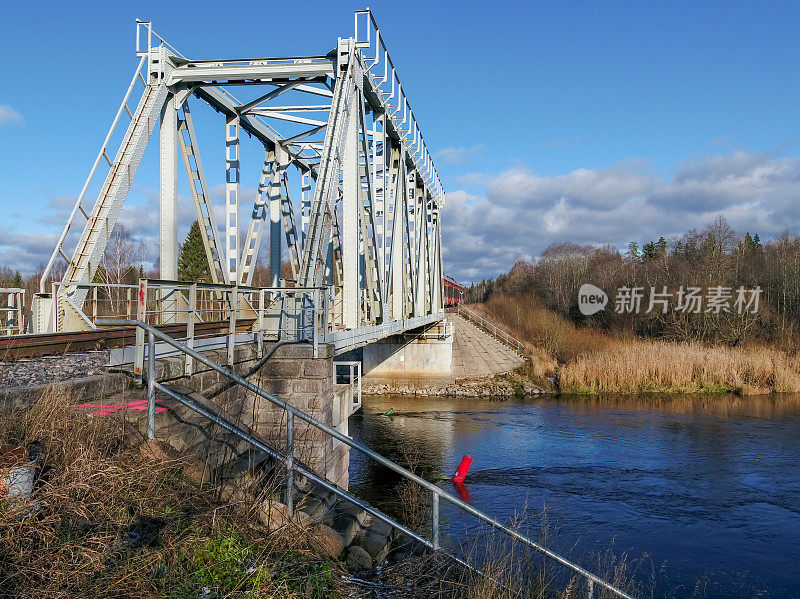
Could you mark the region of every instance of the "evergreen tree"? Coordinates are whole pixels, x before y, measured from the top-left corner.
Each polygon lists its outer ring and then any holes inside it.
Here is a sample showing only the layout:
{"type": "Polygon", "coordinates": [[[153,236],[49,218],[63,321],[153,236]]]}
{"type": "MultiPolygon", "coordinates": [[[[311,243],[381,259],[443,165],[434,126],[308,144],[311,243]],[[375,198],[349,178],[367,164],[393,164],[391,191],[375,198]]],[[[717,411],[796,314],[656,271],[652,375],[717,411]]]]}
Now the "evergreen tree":
{"type": "Polygon", "coordinates": [[[211,280],[210,271],[206,255],[201,232],[197,220],[192,225],[185,241],[181,249],[178,264],[178,279],[182,281],[191,281],[206,282],[211,280]]]}
{"type": "Polygon", "coordinates": [[[658,240],[654,245],[655,252],[657,258],[665,257],[667,253],[667,243],[664,237],[660,236],[658,240]]]}
{"type": "Polygon", "coordinates": [[[11,284],[11,288],[22,288],[24,284],[23,279],[18,269],[14,274],[11,284]]]}

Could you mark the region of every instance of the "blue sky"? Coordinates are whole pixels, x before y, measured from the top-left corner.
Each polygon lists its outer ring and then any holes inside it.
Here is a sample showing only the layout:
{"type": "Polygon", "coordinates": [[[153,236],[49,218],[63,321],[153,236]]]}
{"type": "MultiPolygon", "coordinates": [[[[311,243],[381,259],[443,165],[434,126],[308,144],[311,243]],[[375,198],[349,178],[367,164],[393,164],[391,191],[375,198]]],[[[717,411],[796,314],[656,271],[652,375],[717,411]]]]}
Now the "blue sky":
{"type": "MultiPolygon", "coordinates": [[[[738,230],[757,230],[765,239],[800,224],[800,77],[800,5],[795,3],[657,2],[512,2],[494,10],[486,2],[374,2],[370,3],[448,192],[444,234],[446,269],[464,281],[507,271],[516,256],[533,257],[552,241],[627,245],[627,241],[677,235],[724,213],[738,230]]],[[[354,3],[277,3],[261,3],[242,9],[219,3],[41,3],[5,5],[0,50],[0,179],[0,263],[29,272],[46,259],[62,223],[64,208],[78,194],[135,66],[134,18],[151,19],[156,29],[186,55],[197,58],[324,54],[336,45],[336,37],[352,35],[354,3]]],[[[151,211],[158,186],[155,152],[150,147],[129,202],[140,208],[134,232],[151,246],[158,216],[151,211]]],[[[207,166],[211,186],[223,182],[224,164],[207,166]]]]}

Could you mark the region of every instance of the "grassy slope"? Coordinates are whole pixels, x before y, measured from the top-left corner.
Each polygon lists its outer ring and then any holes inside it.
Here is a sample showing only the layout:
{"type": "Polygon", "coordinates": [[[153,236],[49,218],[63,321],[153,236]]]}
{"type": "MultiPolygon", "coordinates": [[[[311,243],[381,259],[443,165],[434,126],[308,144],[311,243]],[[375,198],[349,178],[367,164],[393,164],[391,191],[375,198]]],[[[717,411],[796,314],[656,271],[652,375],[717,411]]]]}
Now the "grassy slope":
{"type": "Polygon", "coordinates": [[[721,346],[713,347],[698,343],[685,344],[628,337],[612,337],[594,330],[580,328],[544,307],[530,296],[492,295],[488,303],[469,306],[500,323],[511,334],[525,342],[531,355],[534,371],[545,376],[557,373],[561,388],[564,392],[585,393],[615,392],[622,393],[665,392],[678,393],[724,393],[759,394],[775,392],[800,392],[800,362],[797,357],[774,348],[758,345],[733,347],[721,346]]]}
{"type": "Polygon", "coordinates": [[[184,478],[180,463],[158,460],[143,454],[125,438],[122,420],[112,417],[90,419],[71,408],[67,399],[52,394],[37,402],[29,412],[0,417],[0,442],[23,444],[35,440],[44,442],[40,461],[45,466],[33,497],[39,508],[30,514],[30,505],[0,502],[0,597],[210,597],[237,596],[289,598],[298,597],[330,598],[340,596],[339,563],[319,559],[291,535],[270,535],[233,506],[222,504],[213,492],[199,488],[184,478]]]}

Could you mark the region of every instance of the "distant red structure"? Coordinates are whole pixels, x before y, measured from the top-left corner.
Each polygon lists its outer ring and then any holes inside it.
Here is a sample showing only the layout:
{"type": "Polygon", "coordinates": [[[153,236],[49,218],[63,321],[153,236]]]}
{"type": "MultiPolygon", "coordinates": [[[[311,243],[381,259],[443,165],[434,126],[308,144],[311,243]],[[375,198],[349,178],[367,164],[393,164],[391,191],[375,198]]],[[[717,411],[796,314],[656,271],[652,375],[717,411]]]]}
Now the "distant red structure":
{"type": "Polygon", "coordinates": [[[455,306],[464,302],[464,298],[465,286],[461,285],[449,276],[445,275],[443,278],[444,282],[444,306],[447,307],[455,306]]]}

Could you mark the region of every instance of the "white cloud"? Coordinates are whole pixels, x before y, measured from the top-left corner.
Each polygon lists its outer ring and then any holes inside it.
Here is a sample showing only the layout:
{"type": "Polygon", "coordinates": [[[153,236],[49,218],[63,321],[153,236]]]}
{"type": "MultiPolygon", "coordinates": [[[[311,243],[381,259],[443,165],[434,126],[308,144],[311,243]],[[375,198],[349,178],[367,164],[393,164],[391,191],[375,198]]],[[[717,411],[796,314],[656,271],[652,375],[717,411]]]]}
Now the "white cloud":
{"type": "Polygon", "coordinates": [[[482,144],[476,144],[470,147],[450,147],[444,148],[434,153],[434,158],[440,160],[444,163],[452,166],[469,164],[475,160],[486,147],[482,144]]]}
{"type": "Polygon", "coordinates": [[[24,124],[24,119],[21,113],[9,105],[5,104],[0,104],[0,126],[11,124],[24,124]]]}
{"type": "Polygon", "coordinates": [[[458,279],[468,281],[496,275],[508,270],[518,256],[536,256],[551,243],[558,241],[625,247],[630,240],[644,241],[678,235],[691,228],[701,228],[722,212],[736,230],[756,232],[765,240],[800,222],[800,209],[795,202],[800,195],[800,157],[775,158],[765,153],[734,152],[721,156],[687,161],[677,166],[675,175],[667,179],[652,171],[644,161],[629,161],[600,169],[579,169],[564,175],[543,178],[525,168],[514,168],[488,178],[484,194],[454,191],[447,194],[443,234],[445,271],[458,279]]]}
{"type": "MultiPolygon", "coordinates": [[[[483,174],[473,180],[483,185],[449,192],[444,213],[443,252],[446,272],[463,281],[475,280],[507,271],[519,255],[529,258],[537,255],[552,242],[567,241],[583,244],[614,245],[624,249],[630,240],[645,241],[682,234],[690,228],[701,228],[722,212],[736,230],[758,233],[764,241],[800,224],[800,157],[777,158],[767,153],[735,152],[710,158],[689,160],[675,166],[670,177],[656,172],[644,161],[629,161],[598,169],[579,169],[563,175],[544,177],[524,168],[513,168],[493,175],[483,174]]],[[[0,227],[0,265],[31,272],[50,257],[57,235],[20,234],[0,227]]],[[[145,243],[148,262],[156,258],[159,240],[158,191],[135,188],[135,202],[127,202],[119,218],[136,240],[145,243]]],[[[50,200],[49,218],[41,220],[51,231],[60,230],[75,198],[58,196],[50,200]]],[[[182,242],[195,215],[190,197],[179,198],[179,237],[182,242]]],[[[240,226],[243,236],[250,218],[255,189],[243,187],[241,194],[240,226]]],[[[224,185],[213,186],[211,192],[218,226],[224,226],[224,185]]],[[[81,227],[73,227],[68,248],[73,246],[81,227]]]]}

